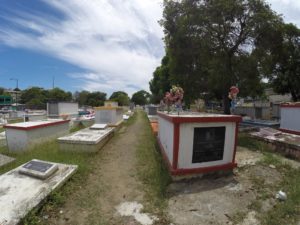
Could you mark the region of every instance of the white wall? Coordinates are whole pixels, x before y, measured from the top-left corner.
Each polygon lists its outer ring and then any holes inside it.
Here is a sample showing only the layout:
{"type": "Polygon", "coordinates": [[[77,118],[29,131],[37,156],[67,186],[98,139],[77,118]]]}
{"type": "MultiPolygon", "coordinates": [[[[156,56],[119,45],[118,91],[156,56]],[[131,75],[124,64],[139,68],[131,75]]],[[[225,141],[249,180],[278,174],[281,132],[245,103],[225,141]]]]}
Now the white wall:
{"type": "Polygon", "coordinates": [[[300,133],[300,107],[281,107],[281,115],[280,128],[285,129],[296,131],[299,131],[300,133]]]}
{"type": "Polygon", "coordinates": [[[123,112],[122,108],[115,108],[111,109],[95,109],[95,121],[96,125],[98,123],[115,124],[116,124],[123,120],[123,112]]]}
{"type": "Polygon", "coordinates": [[[78,113],[78,108],[79,110],[78,103],[74,103],[60,102],[62,103],[58,103],[59,116],[60,115],[64,114],[71,115],[77,115],[78,113]]]}
{"type": "Polygon", "coordinates": [[[170,162],[172,165],[173,159],[173,141],[174,127],[173,123],[170,122],[163,118],[159,116],[158,117],[159,128],[158,135],[159,139],[161,143],[170,162]]]}
{"type": "Polygon", "coordinates": [[[232,162],[234,148],[235,140],[235,133],[236,125],[235,123],[225,122],[221,123],[220,122],[216,123],[184,123],[180,124],[180,134],[179,149],[178,164],[178,168],[186,169],[193,168],[199,168],[211,166],[221,165],[232,162]],[[223,160],[214,161],[208,162],[196,163],[192,163],[193,148],[194,132],[194,128],[201,127],[220,127],[222,126],[226,126],[224,149],[223,160]]]}

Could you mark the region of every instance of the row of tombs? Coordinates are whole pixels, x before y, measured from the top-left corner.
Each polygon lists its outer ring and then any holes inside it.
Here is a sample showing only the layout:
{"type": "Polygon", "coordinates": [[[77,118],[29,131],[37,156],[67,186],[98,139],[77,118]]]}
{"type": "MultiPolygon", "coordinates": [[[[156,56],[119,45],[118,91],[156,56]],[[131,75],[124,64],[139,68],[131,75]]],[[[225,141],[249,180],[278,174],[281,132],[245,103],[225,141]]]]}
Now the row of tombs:
{"type": "MultiPolygon", "coordinates": [[[[109,105],[95,108],[95,124],[70,134],[70,120],[66,119],[50,119],[39,121],[33,121],[4,125],[5,132],[0,134],[1,145],[7,145],[9,152],[26,152],[38,144],[41,144],[54,139],[58,141],[60,150],[64,151],[87,152],[97,152],[111,139],[115,132],[120,128],[123,121],[128,119],[134,114],[129,110],[124,117],[124,109],[115,103],[110,102],[109,105]]],[[[64,164],[36,159],[33,159],[16,168],[0,176],[0,225],[10,225],[19,224],[21,219],[25,217],[30,210],[35,207],[54,190],[67,181],[76,171],[78,167],[77,165],[64,164]]],[[[0,154],[0,167],[5,159],[7,163],[14,161],[11,157],[0,154]]]]}
{"type": "MultiPolygon", "coordinates": [[[[175,178],[214,172],[232,171],[237,165],[235,158],[237,146],[237,141],[239,126],[242,121],[242,117],[234,115],[223,115],[217,114],[184,112],[176,113],[160,112],[147,108],[148,117],[160,148],[163,157],[171,174],[175,178]]],[[[5,125],[7,145],[10,151],[25,151],[37,143],[43,142],[52,138],[57,138],[60,148],[67,151],[90,152],[98,151],[112,136],[122,122],[122,111],[120,107],[113,105],[104,107],[96,108],[96,124],[90,127],[68,135],[68,120],[51,120],[36,122],[29,122],[10,125],[5,125]]],[[[0,224],[15,224],[53,190],[68,179],[76,170],[78,166],[33,160],[0,176],[0,190],[9,190],[0,192],[0,207],[1,211],[0,224]],[[45,195],[39,195],[42,189],[45,195]],[[26,190],[27,196],[22,195],[26,190]],[[15,183],[21,184],[16,187],[15,183]],[[31,191],[28,193],[28,186],[31,191]]],[[[260,127],[255,132],[251,132],[252,137],[257,137],[257,133],[265,140],[272,140],[271,144],[277,145],[282,141],[288,142],[288,148],[291,149],[293,144],[299,154],[300,140],[299,135],[286,133],[272,128],[260,127]],[[293,138],[293,141],[285,137],[293,138]]]]}
{"type": "Polygon", "coordinates": [[[248,132],[250,137],[265,142],[271,149],[291,158],[300,159],[300,103],[286,103],[281,105],[281,119],[280,123],[276,121],[264,121],[258,120],[250,123],[248,118],[245,119],[237,115],[227,115],[193,112],[166,112],[158,111],[159,107],[152,105],[146,106],[146,110],[152,130],[157,139],[164,160],[168,166],[170,172],[173,176],[201,174],[209,172],[218,172],[229,171],[238,165],[235,160],[237,145],[238,132],[248,132]],[[246,124],[248,129],[244,129],[246,124]]]}

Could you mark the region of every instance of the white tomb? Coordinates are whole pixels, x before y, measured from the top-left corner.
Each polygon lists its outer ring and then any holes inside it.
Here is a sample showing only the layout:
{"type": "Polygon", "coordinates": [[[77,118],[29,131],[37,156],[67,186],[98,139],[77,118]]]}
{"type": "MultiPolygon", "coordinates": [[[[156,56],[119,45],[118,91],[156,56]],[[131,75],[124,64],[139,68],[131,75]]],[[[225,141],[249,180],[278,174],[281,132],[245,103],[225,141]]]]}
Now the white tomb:
{"type": "Polygon", "coordinates": [[[78,114],[79,108],[78,103],[74,102],[51,102],[47,103],[47,114],[49,118],[63,118],[61,117],[74,118],[78,116],[78,114]]]}
{"type": "Polygon", "coordinates": [[[157,112],[159,128],[158,131],[158,140],[164,159],[167,163],[170,171],[172,175],[186,175],[227,170],[231,170],[236,166],[235,157],[238,128],[238,124],[241,120],[241,116],[223,115],[202,113],[190,114],[168,114],[160,112],[157,112]]]}
{"type": "Polygon", "coordinates": [[[19,223],[21,219],[25,216],[54,190],[58,188],[70,178],[77,169],[77,165],[70,165],[48,162],[38,160],[42,162],[54,164],[58,167],[57,171],[45,180],[38,179],[24,174],[20,174],[20,170],[25,164],[22,165],[0,176],[0,225],[15,225],[19,223]]]}
{"type": "Polygon", "coordinates": [[[284,103],[286,104],[281,104],[281,105],[280,109],[281,113],[280,130],[284,132],[293,134],[300,135],[300,103],[284,103]]]}
{"type": "Polygon", "coordinates": [[[109,127],[105,129],[93,129],[87,128],[71,134],[57,139],[59,144],[60,150],[66,151],[85,152],[96,152],[104,146],[111,138],[114,134],[114,129],[113,127],[109,127]]]}
{"type": "Polygon", "coordinates": [[[123,121],[123,109],[122,107],[118,107],[112,106],[114,107],[105,106],[103,107],[98,107],[94,108],[95,112],[95,123],[98,124],[104,123],[109,125],[110,126],[119,126],[123,121]]]}
{"type": "Polygon", "coordinates": [[[16,152],[25,151],[37,144],[51,140],[69,133],[69,120],[49,120],[45,121],[38,121],[9,124],[5,125],[7,144],[10,151],[16,152]]]}

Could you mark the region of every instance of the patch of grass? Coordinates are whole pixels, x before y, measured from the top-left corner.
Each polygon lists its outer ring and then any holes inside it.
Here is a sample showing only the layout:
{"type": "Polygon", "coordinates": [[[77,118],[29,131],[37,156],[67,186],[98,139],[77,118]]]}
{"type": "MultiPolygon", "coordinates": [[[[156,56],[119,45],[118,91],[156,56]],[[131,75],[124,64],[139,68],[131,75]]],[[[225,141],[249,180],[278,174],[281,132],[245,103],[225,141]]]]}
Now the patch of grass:
{"type": "Polygon", "coordinates": [[[17,118],[15,119],[9,119],[7,122],[10,124],[24,122],[24,119],[22,118],[17,118]]]}
{"type": "Polygon", "coordinates": [[[232,224],[237,224],[243,221],[247,214],[247,212],[243,211],[238,211],[230,217],[232,222],[234,223],[232,224]]]}
{"type": "Polygon", "coordinates": [[[300,221],[300,169],[294,169],[284,163],[280,170],[284,172],[283,180],[281,184],[282,190],[287,193],[287,200],[285,201],[279,202],[275,205],[273,209],[272,209],[262,216],[262,225],[284,224],[295,225],[300,221]]]}
{"type": "Polygon", "coordinates": [[[263,155],[264,155],[263,158],[260,162],[262,164],[267,166],[272,165],[277,166],[275,167],[280,167],[282,164],[281,160],[279,159],[281,158],[276,155],[272,153],[268,152],[264,152],[263,155]]]}
{"type": "Polygon", "coordinates": [[[124,125],[126,126],[130,126],[131,125],[136,121],[137,117],[137,112],[133,112],[135,113],[126,121],[125,121],[124,125]]]}
{"type": "Polygon", "coordinates": [[[138,173],[138,177],[144,185],[145,197],[147,204],[145,205],[146,209],[160,216],[159,224],[169,224],[168,220],[164,214],[164,210],[167,206],[166,191],[167,186],[171,182],[171,178],[161,156],[160,152],[159,152],[155,137],[154,137],[149,123],[144,112],[139,111],[137,116],[142,117],[144,127],[145,127],[143,132],[139,134],[139,143],[137,150],[138,165],[137,166],[138,173]]]}
{"type": "Polygon", "coordinates": [[[261,201],[257,200],[255,200],[251,202],[250,205],[247,206],[248,209],[253,210],[257,212],[261,211],[262,205],[261,201]]]}
{"type": "Polygon", "coordinates": [[[85,128],[87,128],[81,123],[80,122],[77,126],[73,126],[69,131],[71,133],[73,133],[85,128]]]}

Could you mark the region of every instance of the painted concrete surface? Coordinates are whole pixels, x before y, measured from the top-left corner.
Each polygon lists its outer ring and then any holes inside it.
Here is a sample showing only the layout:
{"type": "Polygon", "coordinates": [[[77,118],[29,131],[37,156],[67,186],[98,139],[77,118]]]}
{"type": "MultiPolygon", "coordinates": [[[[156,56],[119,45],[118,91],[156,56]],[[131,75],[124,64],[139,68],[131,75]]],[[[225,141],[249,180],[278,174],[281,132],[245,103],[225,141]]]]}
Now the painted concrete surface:
{"type": "Polygon", "coordinates": [[[59,138],[58,139],[59,145],[61,150],[67,151],[88,152],[96,152],[113,136],[114,132],[114,128],[110,127],[107,128],[103,130],[96,130],[87,128],[69,135],[59,138]]]}
{"type": "MultiPolygon", "coordinates": [[[[204,167],[221,165],[226,164],[232,162],[233,155],[234,151],[235,141],[235,134],[236,124],[232,122],[218,122],[214,123],[184,123],[180,124],[179,150],[179,154],[178,163],[179,168],[200,168],[204,167]],[[226,129],[225,134],[224,151],[222,160],[213,161],[207,162],[196,163],[192,163],[194,135],[194,129],[202,127],[225,127],[226,129]]],[[[172,129],[169,133],[173,133],[172,129]]]]}
{"type": "Polygon", "coordinates": [[[16,159],[15,158],[9,157],[5,155],[1,154],[0,155],[0,167],[12,162],[16,159]]]}
{"type": "Polygon", "coordinates": [[[33,208],[37,205],[54,190],[59,187],[70,178],[77,169],[77,165],[56,164],[58,165],[58,169],[52,176],[45,180],[42,180],[25,175],[20,174],[19,170],[21,166],[14,169],[0,176],[0,220],[0,225],[13,225],[18,224],[21,219],[33,208]]]}
{"type": "Polygon", "coordinates": [[[280,128],[283,129],[300,132],[300,106],[298,107],[281,107],[281,115],[280,128]]]}
{"type": "Polygon", "coordinates": [[[279,133],[277,132],[273,134],[271,133],[267,134],[267,133],[263,131],[264,132],[254,132],[250,133],[251,136],[259,140],[261,140],[267,142],[271,148],[275,151],[281,152],[282,153],[287,156],[295,158],[300,159],[300,135],[296,135],[282,132],[279,133]]]}
{"type": "Polygon", "coordinates": [[[96,108],[95,109],[95,123],[102,124],[100,123],[105,123],[109,125],[110,126],[115,126],[121,122],[123,121],[123,109],[120,107],[98,107],[96,108]]]}
{"type": "Polygon", "coordinates": [[[147,213],[142,213],[143,207],[143,205],[137,202],[124,202],[119,205],[116,208],[118,212],[121,216],[132,216],[138,222],[143,225],[150,225],[154,224],[155,221],[158,221],[158,218],[147,213]]]}
{"type": "Polygon", "coordinates": [[[91,126],[90,129],[97,130],[102,130],[107,128],[109,126],[106,124],[95,124],[91,126]]]}
{"type": "Polygon", "coordinates": [[[27,122],[13,124],[11,127],[9,126],[6,127],[7,144],[8,144],[9,151],[16,152],[20,152],[25,151],[33,147],[34,145],[42,143],[56,138],[65,135],[69,132],[69,122],[67,121],[63,123],[56,124],[56,122],[62,121],[64,120],[49,120],[45,121],[41,121],[27,122]],[[23,128],[31,128],[28,130],[23,130],[23,128]]]}

